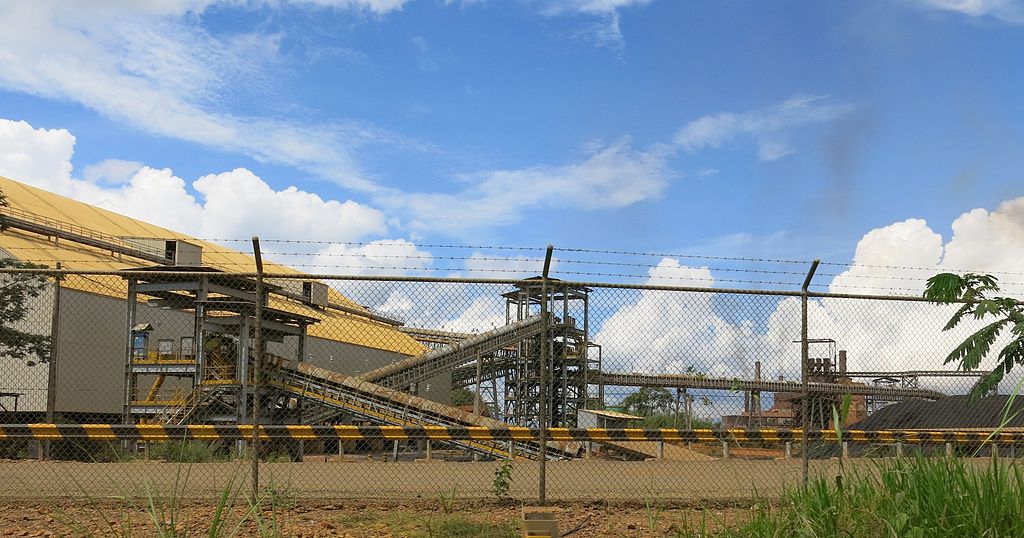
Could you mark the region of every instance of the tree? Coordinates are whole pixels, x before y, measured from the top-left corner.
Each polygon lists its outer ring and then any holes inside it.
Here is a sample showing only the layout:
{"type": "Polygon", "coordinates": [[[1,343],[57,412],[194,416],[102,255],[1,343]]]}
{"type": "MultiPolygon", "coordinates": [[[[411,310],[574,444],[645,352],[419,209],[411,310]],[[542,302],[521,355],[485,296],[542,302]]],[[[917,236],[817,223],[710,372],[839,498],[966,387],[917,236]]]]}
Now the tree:
{"type": "Polygon", "coordinates": [[[923,296],[936,304],[963,303],[942,330],[951,330],[969,317],[979,321],[985,319],[994,320],[969,336],[945,358],[944,364],[958,362],[960,370],[971,371],[981,368],[981,364],[989,355],[998,337],[1008,328],[1011,339],[997,355],[998,363],[972,387],[969,399],[973,401],[993,390],[1003,378],[1016,365],[1024,365],[1024,307],[1017,299],[999,296],[998,280],[990,275],[941,273],[930,278],[923,296]]]}
{"type": "MultiPolygon", "coordinates": [[[[27,305],[30,299],[38,298],[48,286],[48,279],[43,275],[24,273],[0,274],[0,358],[5,357],[27,362],[35,358],[42,362],[49,360],[50,352],[50,337],[21,330],[14,326],[27,318],[30,312],[27,305]]],[[[8,259],[0,259],[0,268],[46,268],[44,266],[8,259]]]]}
{"type": "Polygon", "coordinates": [[[474,393],[468,389],[462,388],[454,388],[451,392],[451,404],[454,406],[459,406],[472,405],[474,402],[474,393]]]}
{"type": "Polygon", "coordinates": [[[659,413],[666,413],[671,411],[674,401],[673,395],[669,390],[664,388],[642,387],[636,392],[625,397],[622,402],[624,407],[627,412],[646,417],[659,413]]]}
{"type": "MultiPolygon", "coordinates": [[[[46,288],[48,280],[42,275],[12,273],[0,276],[0,357],[12,358],[21,361],[29,361],[33,356],[41,362],[48,361],[50,354],[50,336],[34,334],[17,329],[13,325],[24,320],[29,313],[26,303],[31,299],[39,297],[46,288]]],[[[44,266],[8,259],[0,259],[0,268],[46,268],[44,266]]],[[[0,207],[7,207],[10,203],[0,189],[0,207]]],[[[0,233],[7,228],[0,219],[0,233]]]]}

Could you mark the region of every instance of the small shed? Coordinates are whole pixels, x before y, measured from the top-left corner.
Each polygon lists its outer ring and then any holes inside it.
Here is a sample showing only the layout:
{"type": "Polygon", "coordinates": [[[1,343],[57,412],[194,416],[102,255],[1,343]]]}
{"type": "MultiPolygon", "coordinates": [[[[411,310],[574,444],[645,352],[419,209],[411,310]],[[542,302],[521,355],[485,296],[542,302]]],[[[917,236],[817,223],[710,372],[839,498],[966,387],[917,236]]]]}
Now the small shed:
{"type": "Polygon", "coordinates": [[[639,427],[638,422],[643,420],[643,417],[614,411],[582,409],[578,411],[578,419],[577,423],[579,428],[602,428],[613,429],[634,428],[639,427]]]}

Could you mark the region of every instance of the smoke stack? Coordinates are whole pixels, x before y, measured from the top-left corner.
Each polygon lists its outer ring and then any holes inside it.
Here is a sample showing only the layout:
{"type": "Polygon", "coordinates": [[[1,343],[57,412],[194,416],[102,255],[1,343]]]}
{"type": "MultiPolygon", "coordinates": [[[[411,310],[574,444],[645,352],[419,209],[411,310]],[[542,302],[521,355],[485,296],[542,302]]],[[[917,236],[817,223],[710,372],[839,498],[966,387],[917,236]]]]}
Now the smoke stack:
{"type": "Polygon", "coordinates": [[[756,381],[761,381],[761,362],[759,361],[755,361],[754,366],[754,377],[756,381]]]}
{"type": "Polygon", "coordinates": [[[838,355],[838,363],[839,373],[840,377],[845,377],[847,370],[847,350],[839,350],[838,355]]]}

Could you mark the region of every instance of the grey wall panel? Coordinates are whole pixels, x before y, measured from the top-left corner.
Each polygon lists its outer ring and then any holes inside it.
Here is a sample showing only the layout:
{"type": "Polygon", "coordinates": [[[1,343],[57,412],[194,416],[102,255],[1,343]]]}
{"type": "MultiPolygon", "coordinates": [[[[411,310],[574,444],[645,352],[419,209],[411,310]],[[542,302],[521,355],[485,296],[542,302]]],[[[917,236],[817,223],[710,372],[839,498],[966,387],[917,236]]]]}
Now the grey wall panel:
{"type": "MultiPolygon", "coordinates": [[[[125,300],[78,291],[64,288],[61,295],[59,332],[60,342],[57,376],[57,410],[67,412],[122,413],[124,391],[125,353],[127,342],[127,304],[125,300]]],[[[179,351],[181,337],[192,335],[194,317],[188,313],[153,308],[140,304],[137,309],[136,323],[150,323],[154,328],[150,333],[149,348],[155,351],[160,338],[174,340],[174,353],[179,351]]],[[[143,397],[150,386],[140,382],[143,397]]],[[[168,383],[168,390],[176,384],[168,383]]]]}

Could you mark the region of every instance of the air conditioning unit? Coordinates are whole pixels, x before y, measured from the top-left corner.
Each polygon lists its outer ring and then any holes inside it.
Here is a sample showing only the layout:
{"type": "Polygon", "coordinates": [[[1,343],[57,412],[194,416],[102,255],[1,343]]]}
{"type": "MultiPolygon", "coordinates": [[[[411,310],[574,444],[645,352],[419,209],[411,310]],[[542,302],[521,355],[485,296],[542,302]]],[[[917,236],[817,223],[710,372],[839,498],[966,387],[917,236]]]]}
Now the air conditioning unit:
{"type": "Polygon", "coordinates": [[[277,278],[275,279],[268,279],[270,283],[281,288],[285,292],[293,296],[301,297],[301,301],[313,306],[324,307],[328,306],[328,286],[322,282],[287,278],[277,278]]]}
{"type": "Polygon", "coordinates": [[[302,281],[302,294],[311,305],[322,307],[326,307],[328,304],[328,287],[325,283],[314,281],[302,281]]]}
{"type": "Polygon", "coordinates": [[[129,237],[125,239],[141,246],[150,251],[162,253],[166,260],[166,265],[190,267],[197,267],[202,265],[202,247],[182,240],[153,238],[139,238],[129,237]]]}

